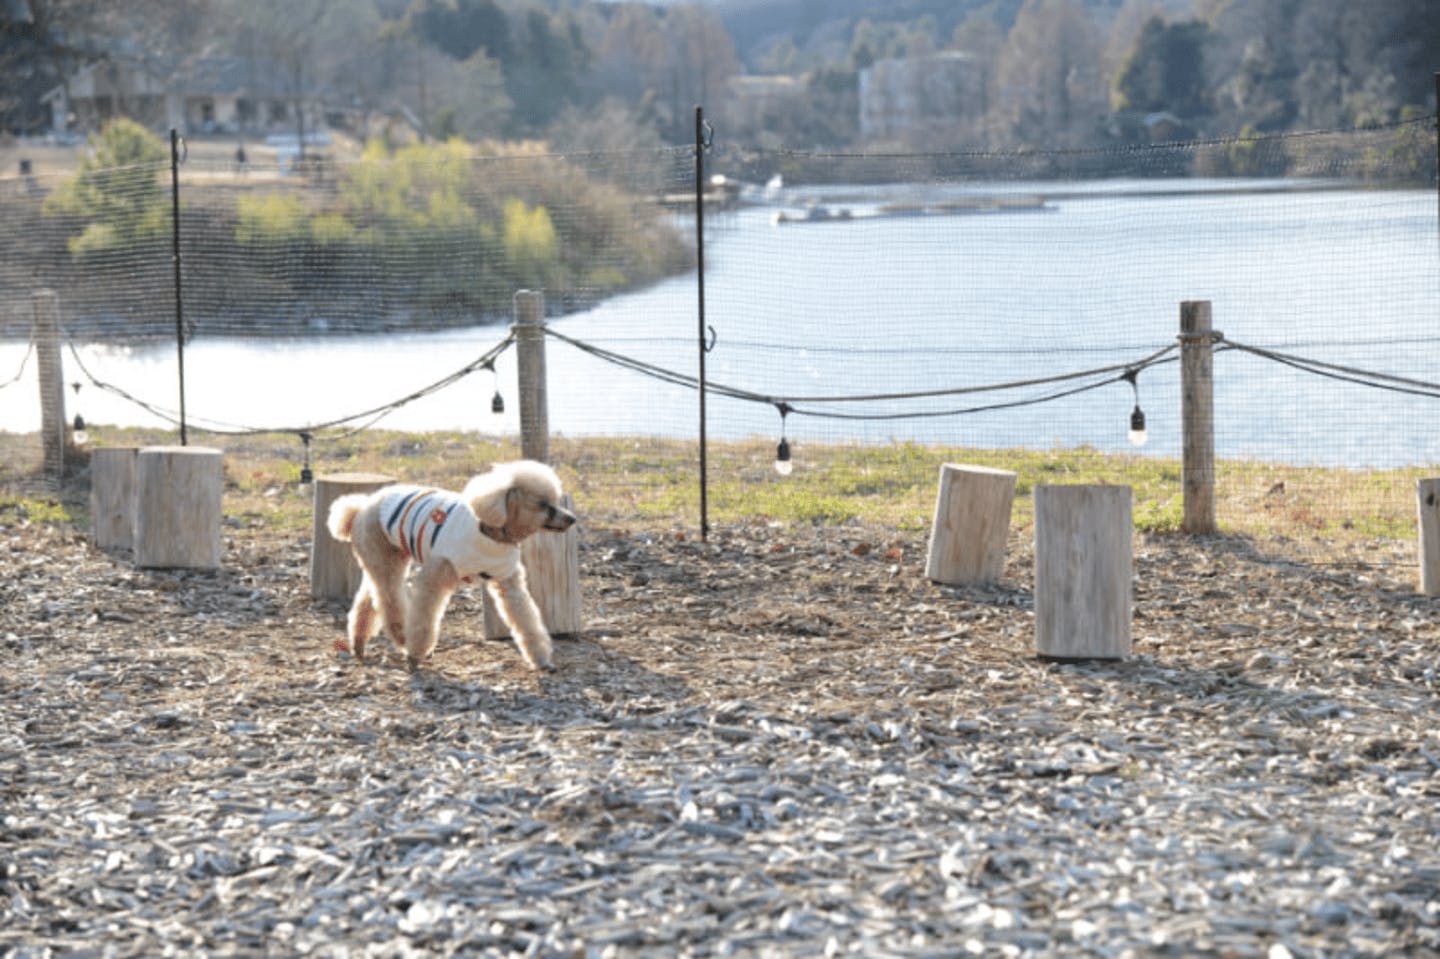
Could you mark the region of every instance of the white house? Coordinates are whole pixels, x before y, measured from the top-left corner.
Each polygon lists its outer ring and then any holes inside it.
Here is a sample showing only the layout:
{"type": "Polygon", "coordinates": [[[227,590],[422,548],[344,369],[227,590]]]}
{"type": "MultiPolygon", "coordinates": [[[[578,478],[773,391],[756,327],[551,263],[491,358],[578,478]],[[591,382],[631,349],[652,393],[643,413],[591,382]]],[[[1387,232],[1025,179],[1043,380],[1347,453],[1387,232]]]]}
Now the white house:
{"type": "Polygon", "coordinates": [[[257,135],[292,131],[297,127],[295,110],[304,107],[306,128],[317,129],[322,118],[319,101],[287,89],[281,73],[244,58],[203,58],[190,63],[149,63],[130,58],[117,57],[85,66],[41,98],[49,104],[54,132],[90,132],[114,117],[125,116],[155,130],[175,128],[187,134],[226,133],[257,135]]]}

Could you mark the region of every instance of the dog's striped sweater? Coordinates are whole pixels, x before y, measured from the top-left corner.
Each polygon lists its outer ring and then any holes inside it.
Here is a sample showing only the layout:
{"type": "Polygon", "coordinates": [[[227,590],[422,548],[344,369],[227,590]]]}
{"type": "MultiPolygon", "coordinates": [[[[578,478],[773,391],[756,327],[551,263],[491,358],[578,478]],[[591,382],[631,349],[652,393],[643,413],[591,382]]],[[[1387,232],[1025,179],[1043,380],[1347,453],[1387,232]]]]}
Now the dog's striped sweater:
{"type": "Polygon", "coordinates": [[[519,550],[478,533],[481,523],[466,501],[457,493],[420,486],[398,485],[389,488],[380,502],[379,513],[387,539],[419,566],[429,559],[449,560],[461,578],[468,581],[472,577],[505,579],[514,573],[520,562],[519,550]]]}

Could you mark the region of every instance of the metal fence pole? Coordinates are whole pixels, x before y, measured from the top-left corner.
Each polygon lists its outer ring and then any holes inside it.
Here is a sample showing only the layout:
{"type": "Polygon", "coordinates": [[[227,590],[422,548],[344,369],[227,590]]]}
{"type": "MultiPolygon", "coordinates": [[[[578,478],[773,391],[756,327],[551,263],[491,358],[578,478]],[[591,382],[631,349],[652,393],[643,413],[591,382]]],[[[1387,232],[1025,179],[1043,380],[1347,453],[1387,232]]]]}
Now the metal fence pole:
{"type": "Polygon", "coordinates": [[[707,416],[706,409],[706,354],[708,350],[705,318],[704,209],[704,154],[707,144],[706,129],[702,106],[696,105],[695,112],[694,179],[697,265],[698,365],[699,433],[699,483],[700,533],[702,541],[708,538],[707,416]]]}
{"type": "Polygon", "coordinates": [[[180,210],[178,168],[180,160],[178,131],[171,127],[172,233],[172,250],[178,372],[179,406],[179,429],[181,446],[187,445],[184,356],[185,332],[184,328],[180,242],[180,210]]]}

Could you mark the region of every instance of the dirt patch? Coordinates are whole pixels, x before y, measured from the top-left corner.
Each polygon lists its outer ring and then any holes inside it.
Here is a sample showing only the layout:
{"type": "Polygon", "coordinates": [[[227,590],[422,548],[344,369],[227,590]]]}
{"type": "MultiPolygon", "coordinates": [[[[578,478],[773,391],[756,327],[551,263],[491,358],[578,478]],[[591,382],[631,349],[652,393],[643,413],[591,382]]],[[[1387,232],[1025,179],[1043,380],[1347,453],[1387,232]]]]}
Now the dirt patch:
{"type": "Polygon", "coordinates": [[[988,588],[942,588],[923,578],[925,535],[879,528],[751,525],[715,529],[706,543],[682,532],[627,528],[618,517],[586,517],[581,556],[586,632],[557,643],[555,675],[531,675],[507,642],[483,642],[479,593],[458,595],[429,668],[410,675],[395,651],[364,667],[332,654],[344,608],[310,599],[306,534],[229,519],[223,567],[215,572],[140,571],[64,524],[36,523],[0,512],[0,915],[0,950],[20,956],[105,946],[119,956],[163,951],[590,955],[931,954],[977,948],[1036,954],[1378,955],[1439,949],[1440,712],[1434,604],[1385,571],[1320,571],[1271,557],[1244,540],[1137,540],[1133,660],[1122,663],[1052,664],[1034,658],[1029,530],[1014,531],[1003,581],[988,588]]]}

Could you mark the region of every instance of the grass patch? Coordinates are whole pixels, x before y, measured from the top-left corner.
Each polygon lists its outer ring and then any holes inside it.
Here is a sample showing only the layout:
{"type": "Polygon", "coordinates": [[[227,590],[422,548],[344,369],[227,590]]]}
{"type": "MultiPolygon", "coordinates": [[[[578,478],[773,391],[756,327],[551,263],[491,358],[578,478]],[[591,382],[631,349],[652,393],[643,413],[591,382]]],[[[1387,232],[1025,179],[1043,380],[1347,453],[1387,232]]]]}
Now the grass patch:
{"type": "Polygon", "coordinates": [[[0,494],[0,518],[8,517],[21,522],[52,524],[60,524],[73,522],[75,517],[63,502],[57,499],[50,499],[0,494]]]}
{"type": "MultiPolygon", "coordinates": [[[[709,444],[707,518],[712,525],[763,522],[814,525],[866,524],[916,532],[930,529],[941,464],[958,463],[1010,470],[1018,475],[1012,525],[1023,530],[1033,522],[1033,490],[1042,484],[1123,484],[1132,487],[1136,531],[1160,535],[1179,533],[1183,520],[1182,476],[1179,460],[1103,453],[1092,448],[980,450],[901,443],[881,446],[796,444],[793,474],[782,478],[773,471],[774,444],[760,440],[709,444]]],[[[1222,534],[1304,543],[1309,554],[1382,541],[1413,541],[1416,532],[1415,483],[1434,471],[1426,468],[1360,471],[1223,460],[1217,467],[1217,516],[1222,534]]],[[[593,521],[644,529],[695,529],[700,522],[699,453],[693,441],[643,438],[558,438],[551,438],[550,456],[583,516],[593,521]]],[[[520,456],[518,438],[467,433],[367,431],[347,436],[317,438],[309,451],[314,473],[366,471],[455,489],[490,463],[520,456]]],[[[312,495],[298,483],[306,449],[295,436],[212,437],[200,434],[192,442],[225,450],[226,513],[301,532],[311,529],[312,495]]],[[[34,435],[0,434],[0,508],[29,521],[88,524],[88,489],[71,482],[54,497],[35,492],[39,441],[34,435]]],[[[176,442],[172,432],[92,427],[96,445],[144,445],[176,442]]]]}

